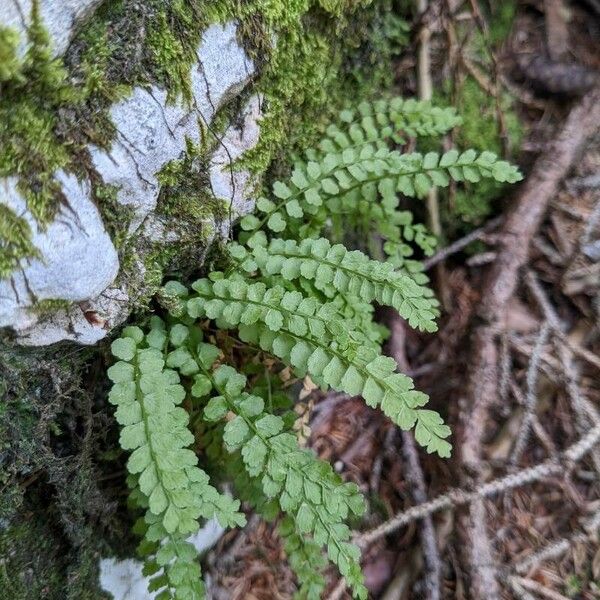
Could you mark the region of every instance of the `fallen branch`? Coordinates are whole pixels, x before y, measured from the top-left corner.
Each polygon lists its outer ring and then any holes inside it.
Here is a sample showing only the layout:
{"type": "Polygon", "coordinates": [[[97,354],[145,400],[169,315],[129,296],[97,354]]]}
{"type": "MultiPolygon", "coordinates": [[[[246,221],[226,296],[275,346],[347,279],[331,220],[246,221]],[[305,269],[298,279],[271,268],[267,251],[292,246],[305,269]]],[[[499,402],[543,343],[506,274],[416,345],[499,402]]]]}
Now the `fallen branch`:
{"type": "MultiPolygon", "coordinates": [[[[577,429],[580,433],[592,426],[600,423],[600,416],[591,402],[581,394],[578,383],[579,376],[573,360],[573,353],[570,347],[563,341],[566,339],[565,328],[554,308],[551,304],[535,275],[531,271],[526,274],[526,282],[529,289],[544,313],[548,323],[561,342],[555,344],[560,361],[565,381],[567,392],[576,416],[576,423],[577,429]]],[[[596,471],[600,474],[600,454],[596,448],[592,454],[592,459],[596,471]]]]}
{"type": "Polygon", "coordinates": [[[525,399],[525,412],[523,418],[512,453],[511,460],[512,464],[517,464],[526,447],[532,427],[537,403],[537,384],[542,350],[548,338],[550,326],[546,320],[542,325],[531,358],[527,373],[527,393],[525,399]]]}
{"type": "Polygon", "coordinates": [[[474,230],[462,238],[443,248],[434,255],[424,260],[423,265],[425,270],[429,270],[430,268],[444,260],[450,256],[462,250],[471,243],[482,238],[488,233],[497,227],[502,221],[502,217],[498,217],[491,220],[484,226],[474,230]]]}
{"type": "Polygon", "coordinates": [[[579,531],[570,536],[551,542],[539,550],[534,554],[526,558],[514,565],[514,570],[518,573],[524,575],[533,569],[537,567],[543,562],[559,558],[578,543],[587,542],[597,537],[600,524],[600,512],[597,512],[584,526],[584,531],[579,531]]]}

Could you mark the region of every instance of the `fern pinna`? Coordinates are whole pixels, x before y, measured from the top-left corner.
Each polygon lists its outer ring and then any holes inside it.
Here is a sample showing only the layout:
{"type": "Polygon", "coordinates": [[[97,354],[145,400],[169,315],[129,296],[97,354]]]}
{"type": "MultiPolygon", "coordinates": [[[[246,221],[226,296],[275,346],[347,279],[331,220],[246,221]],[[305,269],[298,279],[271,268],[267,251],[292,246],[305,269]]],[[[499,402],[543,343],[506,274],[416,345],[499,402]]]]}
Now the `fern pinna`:
{"type": "Polygon", "coordinates": [[[229,243],[222,271],[215,271],[186,287],[174,281],[165,285],[160,298],[167,311],[164,320],[153,316],[146,330],[128,326],[111,347],[118,361],[107,371],[114,384],[108,399],[117,406],[116,418],[121,426],[121,447],[132,452],[128,464],[132,503],[145,511],[136,528],[143,538],[139,548],[158,598],[198,599],[205,595],[194,547],[186,540],[203,519],[216,518],[224,527],[243,526],[246,520],[238,501],[211,486],[208,473],[226,473],[240,498],[265,518],[280,518],[279,529],[290,564],[298,577],[298,598],[319,599],[324,588],[322,548],[348,582],[356,598],[367,598],[359,563],[359,552],[344,521],[351,515],[361,516],[365,506],[356,484],[344,483],[328,464],[303,447],[294,430],[295,415],[286,377],[307,378],[321,387],[363,397],[368,406],[381,409],[399,428],[413,429],[417,443],[443,457],[450,456],[449,430],[438,413],[426,408],[427,396],[414,388],[411,378],[397,371],[396,362],[380,352],[387,331],[374,320],[373,303],[392,307],[413,327],[432,333],[440,310],[419,262],[412,257],[415,246],[426,255],[432,253],[436,240],[400,205],[408,198],[422,198],[432,186],[489,178],[510,183],[521,179],[517,169],[489,152],[403,153],[396,149],[409,138],[441,135],[461,121],[452,109],[438,109],[426,103],[396,98],[342,111],[339,124],[330,125],[318,146],[296,161],[289,180],[275,182],[270,196],[257,199],[257,213],[243,217],[237,241],[229,243]],[[195,448],[200,449],[206,471],[201,469],[195,448]]]}

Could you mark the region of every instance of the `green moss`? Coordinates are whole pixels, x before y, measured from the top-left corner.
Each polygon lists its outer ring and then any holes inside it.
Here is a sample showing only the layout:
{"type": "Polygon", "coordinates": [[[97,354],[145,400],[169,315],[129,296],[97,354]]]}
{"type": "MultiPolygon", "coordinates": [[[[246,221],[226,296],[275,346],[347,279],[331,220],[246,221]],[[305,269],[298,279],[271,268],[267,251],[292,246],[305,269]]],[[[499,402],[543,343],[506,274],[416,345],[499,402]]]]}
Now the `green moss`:
{"type": "Polygon", "coordinates": [[[125,259],[122,265],[122,277],[128,284],[128,292],[138,308],[144,308],[160,287],[166,274],[175,275],[183,279],[200,270],[208,246],[214,235],[214,223],[222,222],[229,217],[225,204],[208,193],[209,185],[208,170],[205,161],[206,150],[201,143],[198,147],[188,140],[186,151],[181,159],[169,161],[156,176],[161,186],[155,216],[165,231],[175,233],[177,237],[171,241],[163,240],[151,243],[143,236],[129,242],[123,252],[125,259]],[[142,263],[144,272],[142,282],[139,275],[142,263]]]}
{"type": "Polygon", "coordinates": [[[28,506],[23,517],[0,534],[0,554],[3,558],[0,562],[0,588],[2,592],[2,598],[12,598],[20,600],[53,600],[60,598],[67,600],[107,600],[111,597],[98,588],[98,557],[96,553],[86,550],[74,555],[66,544],[57,543],[57,536],[61,535],[48,519],[48,513],[44,511],[44,519],[37,516],[43,507],[28,506]]]}
{"type": "Polygon", "coordinates": [[[156,16],[147,38],[146,47],[153,73],[157,80],[169,92],[169,98],[174,99],[181,95],[188,102],[192,101],[190,74],[192,66],[198,61],[196,51],[200,41],[202,32],[207,25],[199,2],[179,0],[173,0],[169,2],[154,2],[156,9],[156,16]]]}
{"type": "MultiPolygon", "coordinates": [[[[514,159],[514,151],[519,147],[523,134],[523,127],[517,114],[515,100],[508,92],[502,92],[497,105],[496,98],[483,89],[473,77],[468,75],[453,88],[448,85],[440,94],[440,100],[447,104],[453,104],[463,119],[463,124],[455,131],[455,141],[458,147],[470,147],[481,151],[488,150],[509,159],[514,159]],[[501,131],[497,110],[501,111],[505,130],[501,131]]],[[[496,209],[498,200],[502,198],[505,186],[490,180],[473,185],[465,182],[456,192],[445,219],[448,231],[454,230],[465,231],[478,224],[496,209]]],[[[487,15],[489,23],[489,35],[483,36],[478,32],[473,36],[469,50],[488,66],[489,72],[493,69],[491,51],[495,50],[509,32],[516,9],[516,2],[510,1],[497,6],[487,15]]]]}
{"type": "MultiPolygon", "coordinates": [[[[463,117],[463,124],[457,129],[456,142],[459,147],[471,147],[481,151],[488,150],[500,155],[504,154],[502,135],[498,121],[497,107],[495,99],[482,89],[473,78],[468,77],[459,89],[455,105],[459,114],[463,117]]],[[[458,215],[467,223],[478,223],[492,212],[495,200],[501,196],[505,186],[490,180],[473,185],[466,183],[455,194],[453,212],[458,215]]],[[[507,94],[503,94],[500,103],[506,129],[506,134],[512,147],[517,147],[523,134],[523,130],[513,105],[513,99],[507,94]]]]}
{"type": "Polygon", "coordinates": [[[0,27],[0,82],[8,81],[20,78],[20,62],[17,55],[17,51],[19,39],[18,33],[6,27],[0,27]]]}
{"type": "Polygon", "coordinates": [[[63,299],[44,299],[36,302],[30,309],[30,311],[41,317],[52,315],[59,310],[66,310],[71,306],[71,302],[63,299]]]}
{"type": "Polygon", "coordinates": [[[116,249],[121,250],[127,237],[129,226],[134,216],[134,209],[119,202],[117,198],[118,189],[116,186],[106,184],[93,178],[92,192],[96,204],[100,211],[104,225],[111,238],[116,249]]]}
{"type": "MultiPolygon", "coordinates": [[[[2,54],[0,80],[0,177],[18,176],[18,189],[23,195],[32,214],[42,226],[48,223],[54,218],[61,200],[60,186],[53,179],[54,172],[67,166],[69,159],[68,151],[56,133],[57,113],[70,104],[79,100],[80,96],[69,83],[67,73],[61,62],[52,58],[50,41],[40,19],[38,2],[33,2],[31,24],[27,32],[28,46],[24,58],[20,59],[17,54],[17,35],[4,29],[0,34],[0,54],[2,54]]],[[[6,277],[21,259],[38,256],[31,243],[31,231],[22,221],[2,210],[5,218],[4,228],[13,227],[0,247],[0,277],[6,277]]]]}
{"type": "Polygon", "coordinates": [[[38,252],[31,242],[31,228],[25,219],[16,215],[12,210],[3,204],[0,204],[0,279],[8,277],[20,264],[24,257],[28,257],[33,258],[38,256],[38,252]]]}
{"type": "Polygon", "coordinates": [[[12,55],[11,79],[3,81],[0,99],[0,176],[19,175],[19,188],[25,195],[30,211],[41,224],[48,223],[55,215],[60,202],[57,186],[53,181],[53,171],[65,168],[69,159],[68,152],[56,133],[57,112],[72,103],[80,100],[80,94],[69,84],[67,72],[60,61],[52,58],[50,40],[40,20],[38,2],[33,2],[31,24],[28,30],[28,49],[17,70],[13,63],[17,60],[16,54],[12,55]]]}
{"type": "Polygon", "coordinates": [[[208,25],[201,0],[148,0],[142,3],[132,0],[116,0],[104,4],[78,37],[68,59],[73,68],[86,81],[92,94],[99,93],[112,102],[116,96],[121,97],[119,90],[128,90],[133,86],[153,83],[168,91],[170,102],[182,97],[187,101],[191,100],[190,68],[197,60],[196,50],[203,31],[208,25]]]}
{"type": "MultiPolygon", "coordinates": [[[[113,462],[104,466],[100,457],[107,447],[115,447],[117,434],[107,427],[106,391],[102,384],[103,359],[96,349],[81,348],[76,352],[64,345],[40,349],[21,349],[4,336],[0,344],[0,470],[0,597],[24,600],[98,600],[105,597],[98,589],[98,557],[107,554],[111,545],[123,547],[129,538],[120,516],[116,513],[118,493],[102,483],[104,476],[121,468],[113,462]]],[[[133,551],[130,544],[125,551],[133,551]]]]}
{"type": "Polygon", "coordinates": [[[289,3],[278,0],[254,0],[240,6],[226,0],[222,0],[209,8],[210,20],[223,22],[236,17],[240,21],[239,36],[244,46],[259,68],[260,76],[252,88],[264,97],[260,139],[256,147],[246,153],[237,166],[261,174],[277,158],[310,146],[328,118],[348,100],[353,100],[358,96],[368,97],[376,88],[378,95],[393,84],[391,59],[406,42],[407,23],[394,15],[394,0],[375,2],[368,0],[295,0],[289,3]]]}

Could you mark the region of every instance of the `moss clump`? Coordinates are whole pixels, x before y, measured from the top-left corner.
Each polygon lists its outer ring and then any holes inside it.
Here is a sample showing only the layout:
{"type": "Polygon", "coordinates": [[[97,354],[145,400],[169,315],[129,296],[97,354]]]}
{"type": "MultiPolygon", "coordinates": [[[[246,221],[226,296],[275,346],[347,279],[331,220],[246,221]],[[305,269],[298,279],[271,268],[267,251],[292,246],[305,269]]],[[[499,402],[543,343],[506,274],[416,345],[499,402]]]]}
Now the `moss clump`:
{"type": "Polygon", "coordinates": [[[100,181],[96,181],[94,176],[93,179],[92,192],[95,201],[102,215],[102,219],[105,227],[110,236],[115,248],[118,250],[122,249],[127,237],[128,228],[134,216],[134,209],[130,206],[124,205],[119,202],[117,198],[118,187],[106,184],[100,181]]]}
{"type": "Polygon", "coordinates": [[[92,94],[99,94],[110,102],[132,86],[153,83],[168,91],[170,101],[183,97],[187,101],[191,100],[190,74],[192,65],[197,61],[196,51],[203,31],[209,24],[201,0],[151,0],[141,3],[136,0],[116,0],[104,4],[77,38],[67,59],[72,69],[87,86],[92,94]]]}
{"type": "MultiPolygon", "coordinates": [[[[80,94],[69,84],[67,72],[59,60],[53,59],[49,37],[41,22],[38,2],[33,2],[31,24],[27,32],[28,47],[24,57],[20,59],[17,54],[18,35],[4,28],[0,32],[0,165],[0,177],[18,176],[18,188],[25,198],[29,210],[42,227],[53,219],[62,199],[60,186],[54,179],[54,171],[68,167],[70,153],[57,134],[56,128],[59,111],[80,99],[80,94]]],[[[31,231],[28,225],[8,209],[3,206],[0,221],[2,227],[0,247],[0,277],[7,277],[20,263],[22,259],[37,257],[37,253],[31,242],[31,231]]]]}
{"type": "Polygon", "coordinates": [[[203,144],[197,146],[187,139],[187,148],[182,158],[168,162],[156,176],[161,186],[155,211],[156,225],[163,229],[161,240],[152,242],[143,237],[133,240],[124,250],[125,260],[122,266],[122,278],[130,284],[129,294],[139,308],[145,307],[160,287],[167,272],[185,278],[198,272],[202,266],[206,253],[214,235],[214,227],[229,217],[225,204],[211,195],[208,171],[205,156],[207,151],[203,144]],[[143,281],[131,287],[131,283],[139,280],[140,267],[144,270],[143,281]]]}
{"type": "MultiPolygon", "coordinates": [[[[75,352],[64,345],[41,349],[26,349],[15,346],[5,336],[0,343],[0,474],[0,587],[0,598],[87,600],[104,598],[98,588],[98,557],[107,553],[109,546],[127,542],[129,534],[117,509],[118,491],[102,483],[105,475],[114,473],[121,466],[102,461],[105,450],[116,446],[116,433],[109,428],[103,379],[95,375],[104,371],[102,355],[89,347],[75,352]]],[[[134,552],[130,544],[124,552],[134,552]]]]}
{"type": "MultiPolygon", "coordinates": [[[[500,155],[504,154],[502,135],[498,121],[496,100],[481,88],[473,78],[468,77],[459,88],[455,106],[463,118],[463,123],[457,132],[456,142],[459,147],[471,147],[481,151],[488,150],[500,155]]],[[[505,186],[496,182],[489,180],[473,185],[467,183],[455,194],[453,212],[468,223],[478,223],[492,212],[494,201],[500,197],[505,186]]],[[[503,93],[500,100],[500,110],[502,111],[508,138],[512,147],[517,146],[523,134],[522,127],[514,108],[512,96],[503,93]]]]}
{"type": "MultiPolygon", "coordinates": [[[[260,75],[253,89],[264,96],[260,138],[256,147],[246,153],[238,166],[257,172],[264,172],[274,158],[311,144],[324,121],[343,104],[344,99],[353,97],[360,91],[364,95],[367,77],[357,78],[358,65],[346,61],[349,50],[373,48],[371,41],[375,13],[383,15],[386,10],[369,6],[372,0],[295,0],[289,3],[278,0],[254,0],[240,6],[226,0],[221,1],[209,7],[210,21],[224,22],[231,19],[240,19],[240,39],[259,69],[260,75]]],[[[386,56],[380,56],[380,67],[390,72],[386,56]]],[[[363,65],[363,73],[369,70],[369,65],[363,65]]]]}
{"type": "Polygon", "coordinates": [[[6,27],[0,27],[0,82],[10,81],[21,77],[20,70],[21,65],[17,55],[17,50],[19,39],[18,33],[6,27]]]}
{"type": "Polygon", "coordinates": [[[11,77],[2,81],[0,95],[0,176],[19,175],[19,188],[25,197],[30,211],[41,224],[49,223],[55,215],[61,199],[59,186],[52,178],[56,170],[65,168],[69,161],[69,153],[56,133],[57,113],[63,108],[80,99],[79,93],[69,84],[67,71],[59,60],[53,59],[49,37],[40,20],[38,2],[32,4],[32,21],[27,33],[28,47],[22,62],[17,58],[15,46],[11,46],[13,54],[8,58],[12,66],[8,72],[11,77]]]}
{"type": "Polygon", "coordinates": [[[161,189],[157,204],[156,214],[164,217],[167,226],[172,225],[175,230],[186,239],[192,239],[197,244],[201,245],[207,239],[206,225],[215,222],[219,223],[228,217],[224,203],[209,194],[210,184],[207,165],[206,165],[202,148],[195,146],[191,141],[187,140],[187,150],[181,159],[171,161],[166,164],[157,176],[161,189]]]}
{"type": "Polygon", "coordinates": [[[56,543],[61,531],[52,522],[52,512],[48,513],[44,507],[27,505],[22,518],[0,533],[0,589],[2,589],[2,598],[12,598],[20,600],[53,600],[60,598],[67,600],[109,600],[110,596],[99,589],[98,582],[98,554],[88,549],[83,549],[75,554],[67,544],[56,543]],[[44,519],[37,516],[44,510],[44,519]]]}

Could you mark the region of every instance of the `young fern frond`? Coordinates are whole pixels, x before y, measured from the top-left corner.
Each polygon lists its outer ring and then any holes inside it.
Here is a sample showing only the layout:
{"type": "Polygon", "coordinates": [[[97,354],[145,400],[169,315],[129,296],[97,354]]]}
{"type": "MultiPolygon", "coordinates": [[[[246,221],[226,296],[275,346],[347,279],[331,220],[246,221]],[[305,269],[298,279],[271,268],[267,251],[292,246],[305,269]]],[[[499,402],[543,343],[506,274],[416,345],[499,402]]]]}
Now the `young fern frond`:
{"type": "Polygon", "coordinates": [[[385,147],[389,140],[399,144],[404,142],[404,136],[413,137],[425,137],[442,135],[461,123],[462,119],[457,115],[454,108],[442,108],[434,106],[429,102],[397,97],[388,100],[380,100],[373,102],[362,102],[354,109],[347,109],[340,112],[339,117],[340,124],[332,123],[326,129],[326,136],[320,142],[317,149],[307,151],[308,160],[318,160],[318,154],[340,153],[349,148],[357,148],[370,143],[375,144],[378,148],[385,147]]]}
{"type": "Polygon", "coordinates": [[[245,525],[245,516],[238,512],[240,502],[220,493],[208,483],[209,478],[198,466],[198,459],[195,453],[187,448],[195,439],[188,429],[188,413],[179,405],[187,395],[175,370],[165,368],[165,352],[167,344],[167,333],[158,319],[153,319],[154,326],[146,336],[139,327],[127,327],[122,337],[114,341],[111,348],[113,355],[120,360],[108,369],[108,376],[113,382],[108,401],[117,406],[115,416],[121,427],[120,447],[132,451],[127,463],[128,471],[134,475],[138,503],[147,509],[145,517],[145,537],[148,542],[164,542],[153,558],[157,565],[164,568],[164,572],[157,576],[155,584],[165,588],[162,598],[175,598],[172,589],[177,589],[177,598],[196,599],[203,597],[202,584],[196,563],[189,559],[189,547],[184,538],[198,529],[198,519],[216,517],[224,527],[245,525]]]}

